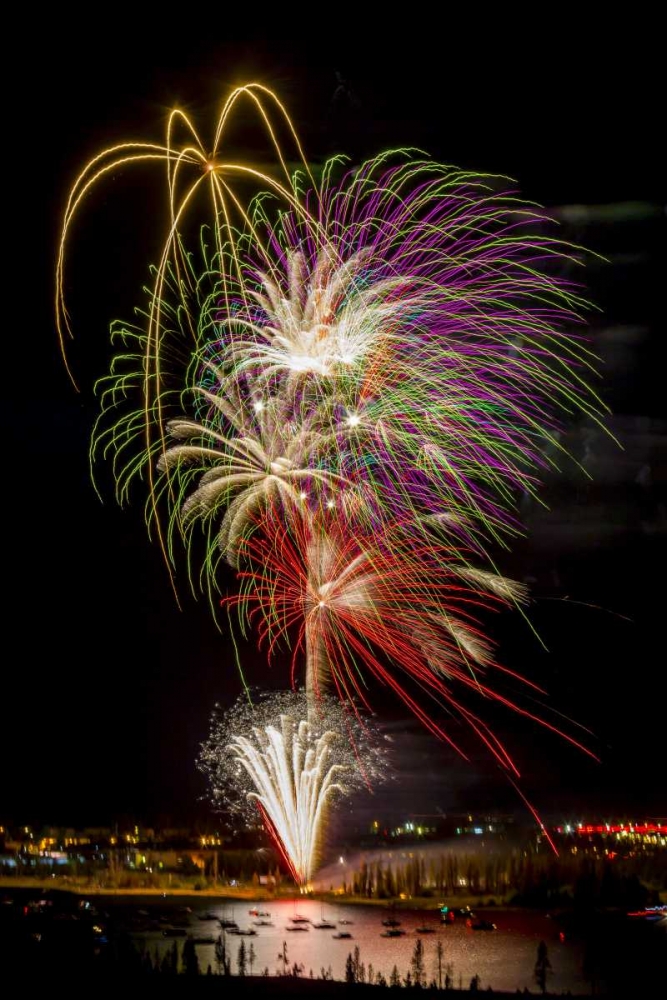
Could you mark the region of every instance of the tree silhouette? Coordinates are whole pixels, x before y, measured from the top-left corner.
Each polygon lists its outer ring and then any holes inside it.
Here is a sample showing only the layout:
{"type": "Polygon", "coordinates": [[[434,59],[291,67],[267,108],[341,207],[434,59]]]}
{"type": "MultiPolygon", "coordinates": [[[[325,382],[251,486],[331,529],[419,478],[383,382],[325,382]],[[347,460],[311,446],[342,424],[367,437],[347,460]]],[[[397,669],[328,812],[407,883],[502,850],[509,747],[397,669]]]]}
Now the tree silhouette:
{"type": "Polygon", "coordinates": [[[175,975],[178,973],[178,952],[177,943],[174,941],[171,947],[163,959],[161,965],[161,971],[166,974],[175,975]]]}
{"type": "Polygon", "coordinates": [[[227,954],[226,941],[225,937],[221,933],[215,945],[215,950],[216,962],[218,966],[218,973],[225,976],[229,976],[231,973],[231,963],[227,954]]]}
{"type": "Polygon", "coordinates": [[[288,958],[286,941],[283,941],[282,948],[281,952],[277,956],[278,960],[282,962],[283,966],[283,975],[287,975],[288,958]]]}
{"type": "Polygon", "coordinates": [[[245,976],[246,974],[247,961],[245,944],[242,940],[238,948],[237,959],[238,976],[245,976]]]}
{"type": "Polygon", "coordinates": [[[200,972],[198,959],[195,948],[194,942],[191,938],[187,938],[183,945],[182,954],[182,964],[185,974],[189,976],[198,976],[200,972]]]}
{"type": "Polygon", "coordinates": [[[415,986],[419,987],[423,986],[425,974],[424,963],[424,948],[421,938],[415,944],[411,961],[412,979],[415,986]]]}
{"type": "Polygon", "coordinates": [[[547,946],[545,942],[541,941],[538,946],[537,951],[537,958],[534,973],[534,977],[542,993],[546,994],[547,978],[548,974],[553,970],[549,959],[547,946]]]}
{"type": "Polygon", "coordinates": [[[443,987],[443,969],[444,947],[442,941],[438,940],[436,948],[436,959],[437,981],[437,986],[440,991],[443,987]]]}

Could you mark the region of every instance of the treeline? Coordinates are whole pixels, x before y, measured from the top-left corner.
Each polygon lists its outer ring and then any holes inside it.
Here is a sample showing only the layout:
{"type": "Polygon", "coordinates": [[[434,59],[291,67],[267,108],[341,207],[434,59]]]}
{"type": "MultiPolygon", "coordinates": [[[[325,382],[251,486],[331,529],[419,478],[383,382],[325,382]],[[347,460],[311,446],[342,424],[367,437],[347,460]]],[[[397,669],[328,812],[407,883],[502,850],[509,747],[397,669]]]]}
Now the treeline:
{"type": "Polygon", "coordinates": [[[273,852],[268,849],[257,850],[239,849],[201,852],[184,850],[178,853],[178,861],[172,865],[160,865],[147,855],[147,863],[127,863],[121,850],[110,849],[100,858],[85,858],[74,856],[67,862],[55,867],[43,858],[30,856],[21,857],[19,864],[0,861],[0,877],[46,879],[55,874],[76,884],[107,888],[150,888],[157,889],[180,888],[202,889],[216,885],[226,886],[235,883],[258,886],[269,883],[273,886],[280,886],[285,879],[273,852]],[[205,863],[196,863],[203,857],[205,863]]]}
{"type": "Polygon", "coordinates": [[[539,906],[574,903],[583,905],[639,907],[658,900],[659,889],[666,887],[666,866],[657,859],[598,859],[570,854],[559,857],[528,852],[514,852],[507,855],[460,855],[452,852],[438,856],[417,854],[403,861],[363,861],[345,888],[355,896],[390,900],[401,896],[428,897],[486,896],[490,905],[502,900],[518,905],[539,906]]]}
{"type": "MultiPolygon", "coordinates": [[[[215,963],[202,967],[193,940],[187,939],[180,950],[176,941],[162,955],[157,951],[139,950],[128,937],[119,941],[106,958],[107,965],[134,975],[185,976],[215,975],[225,977],[260,976],[264,978],[278,976],[296,979],[306,978],[331,982],[335,980],[331,966],[307,970],[303,963],[291,962],[286,941],[276,957],[276,969],[258,968],[253,944],[240,943],[234,955],[229,947],[225,936],[221,934],[215,948],[215,963]]],[[[430,952],[420,938],[415,943],[408,967],[400,970],[396,964],[388,976],[363,961],[359,946],[348,954],[345,967],[345,983],[350,984],[364,984],[379,987],[427,988],[446,991],[466,989],[474,993],[481,989],[481,977],[476,975],[464,983],[461,976],[455,977],[454,965],[446,960],[443,943],[439,940],[430,952]]],[[[538,950],[538,964],[543,971],[550,968],[546,955],[546,946],[543,942],[538,950]]],[[[493,992],[488,985],[486,991],[493,992]]]]}

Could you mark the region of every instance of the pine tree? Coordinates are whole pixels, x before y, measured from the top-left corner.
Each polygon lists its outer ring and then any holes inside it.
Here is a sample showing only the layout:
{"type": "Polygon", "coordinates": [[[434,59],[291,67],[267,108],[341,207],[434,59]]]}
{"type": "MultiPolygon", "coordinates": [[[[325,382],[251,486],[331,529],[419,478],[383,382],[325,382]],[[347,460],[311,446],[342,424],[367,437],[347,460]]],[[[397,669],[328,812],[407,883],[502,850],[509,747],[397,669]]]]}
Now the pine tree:
{"type": "Polygon", "coordinates": [[[534,977],[542,993],[546,994],[547,978],[552,969],[550,961],[548,957],[548,950],[545,942],[541,941],[538,946],[537,951],[537,958],[534,973],[534,977]]]}
{"type": "Polygon", "coordinates": [[[225,976],[231,975],[231,961],[227,954],[226,939],[222,933],[215,944],[215,950],[216,962],[218,966],[218,974],[225,976]]]}
{"type": "Polygon", "coordinates": [[[245,943],[242,941],[239,946],[237,956],[237,967],[239,976],[246,976],[246,967],[247,963],[245,943]]]}
{"type": "Polygon", "coordinates": [[[249,947],[248,954],[248,963],[250,971],[251,976],[253,972],[253,966],[256,959],[256,954],[253,943],[251,942],[249,947]]]}
{"type": "Polygon", "coordinates": [[[389,983],[390,987],[401,987],[401,980],[397,965],[394,965],[391,974],[389,983]]]}
{"type": "Polygon", "coordinates": [[[442,941],[440,939],[437,943],[436,954],[437,987],[441,990],[443,987],[443,969],[444,947],[442,941]]]}
{"type": "Polygon", "coordinates": [[[354,962],[352,955],[353,954],[349,952],[346,960],[345,971],[345,981],[349,984],[356,983],[356,976],[354,962]]]}
{"type": "Polygon", "coordinates": [[[411,966],[413,982],[415,986],[420,987],[423,985],[425,972],[424,967],[424,947],[421,939],[417,939],[411,960],[411,966]]]}
{"type": "Polygon", "coordinates": [[[282,962],[283,968],[283,975],[287,975],[288,956],[287,951],[287,946],[286,941],[283,941],[282,949],[278,956],[278,960],[282,962]]]}
{"type": "Polygon", "coordinates": [[[194,942],[191,938],[187,938],[183,945],[182,954],[182,964],[185,974],[189,976],[198,976],[200,973],[198,958],[196,952],[194,942]]]}

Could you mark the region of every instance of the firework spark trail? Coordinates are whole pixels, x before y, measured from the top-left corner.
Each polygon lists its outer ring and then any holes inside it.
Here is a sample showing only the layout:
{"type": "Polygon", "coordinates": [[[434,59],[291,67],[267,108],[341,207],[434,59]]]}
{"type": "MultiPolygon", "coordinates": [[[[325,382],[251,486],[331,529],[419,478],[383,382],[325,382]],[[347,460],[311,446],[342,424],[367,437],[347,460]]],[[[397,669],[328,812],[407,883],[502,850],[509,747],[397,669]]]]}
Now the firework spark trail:
{"type": "MultiPolygon", "coordinates": [[[[487,674],[507,675],[540,693],[539,687],[494,662],[491,645],[481,629],[476,615],[524,599],[524,588],[510,580],[462,566],[460,552],[440,545],[416,545],[409,536],[393,540],[388,548],[362,548],[357,540],[302,523],[302,534],[286,529],[278,516],[273,518],[269,536],[262,530],[251,535],[243,547],[243,561],[252,567],[240,573],[241,593],[227,598],[229,605],[236,606],[268,645],[269,652],[297,626],[298,634],[292,654],[296,659],[307,646],[319,649],[317,668],[309,656],[310,684],[317,694],[331,684],[344,700],[366,702],[364,676],[373,674],[416,710],[407,688],[387,665],[387,660],[432,697],[467,721],[501,766],[518,775],[516,765],[486,724],[455,695],[454,686],[497,702],[555,732],[582,751],[593,756],[582,743],[541,716],[522,707],[514,697],[503,693],[487,681],[487,674]]],[[[419,716],[430,730],[460,750],[442,726],[419,709],[419,716]]]]}
{"type": "MultiPolygon", "coordinates": [[[[211,541],[204,571],[208,587],[215,587],[216,548],[234,565],[238,541],[256,507],[280,494],[288,518],[303,509],[340,504],[348,528],[379,531],[399,518],[428,536],[436,523],[487,559],[487,541],[506,543],[520,529],[515,506],[520,493],[536,494],[540,472],[562,451],[559,414],[578,412],[597,422],[601,406],[584,381],[592,360],[577,330],[586,303],[571,282],[552,277],[544,268],[551,260],[578,263],[581,252],[546,235],[540,212],[499,188],[500,179],[446,168],[406,152],[383,155],[335,181],[337,160],[325,166],[320,184],[302,191],[303,173],[241,211],[237,194],[215,218],[198,266],[174,236],[166,247],[153,287],[145,332],[136,334],[138,351],[125,357],[129,369],[110,378],[105,399],[111,410],[132,382],[146,398],[141,413],[132,411],[101,436],[100,446],[138,454],[119,470],[123,497],[129,480],[147,468],[154,521],[161,500],[169,507],[165,544],[174,565],[173,538],[203,520],[211,541]],[[177,344],[191,357],[185,401],[193,416],[176,418],[175,394],[167,391],[170,345],[177,344]],[[230,222],[233,206],[240,217],[237,229],[230,222]],[[153,482],[155,461],[164,478],[153,482]],[[169,435],[188,443],[168,445],[169,435]]],[[[226,179],[231,166],[216,161],[208,179],[226,179]]]]}

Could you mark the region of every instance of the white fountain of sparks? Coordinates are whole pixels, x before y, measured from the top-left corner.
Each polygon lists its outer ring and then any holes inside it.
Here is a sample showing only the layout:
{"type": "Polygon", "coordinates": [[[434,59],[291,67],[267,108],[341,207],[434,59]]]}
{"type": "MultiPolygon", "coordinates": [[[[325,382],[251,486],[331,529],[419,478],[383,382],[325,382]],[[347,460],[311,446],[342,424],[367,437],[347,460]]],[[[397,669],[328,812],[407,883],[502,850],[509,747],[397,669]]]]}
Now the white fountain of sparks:
{"type": "Polygon", "coordinates": [[[316,868],[328,811],[335,801],[362,790],[367,790],[387,780],[389,771],[386,745],[372,721],[346,709],[337,698],[322,692],[316,700],[309,691],[258,692],[251,701],[245,694],[223,713],[217,707],[213,714],[209,737],[202,745],[198,767],[208,775],[214,800],[226,814],[238,816],[245,824],[256,820],[258,807],[299,885],[304,889],[316,868]]]}
{"type": "Polygon", "coordinates": [[[342,738],[332,730],[316,736],[309,722],[282,715],[279,725],[253,729],[253,738],[238,736],[230,745],[230,750],[246,771],[256,790],[248,793],[248,798],[257,801],[273,827],[291,862],[300,887],[307,885],[315,868],[323,824],[329,802],[336,793],[344,793],[344,786],[336,779],[347,769],[336,761],[333,745],[342,738]]]}

